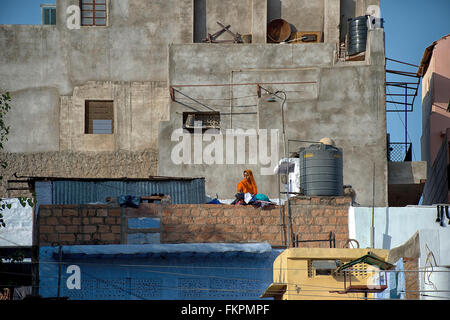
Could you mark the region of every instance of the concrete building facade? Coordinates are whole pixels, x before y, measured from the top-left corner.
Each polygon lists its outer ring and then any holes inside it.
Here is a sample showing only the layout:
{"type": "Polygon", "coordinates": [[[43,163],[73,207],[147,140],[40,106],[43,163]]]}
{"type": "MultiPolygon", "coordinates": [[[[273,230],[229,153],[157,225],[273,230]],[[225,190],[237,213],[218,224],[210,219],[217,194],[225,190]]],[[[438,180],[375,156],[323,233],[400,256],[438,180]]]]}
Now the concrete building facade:
{"type": "MultiPolygon", "coordinates": [[[[170,139],[173,129],[183,126],[177,112],[193,111],[170,100],[170,88],[176,85],[205,85],[200,96],[191,90],[182,93],[201,99],[221,99],[225,107],[217,109],[220,114],[220,129],[279,129],[281,125],[279,103],[267,104],[263,97],[237,101],[226,99],[255,94],[256,86],[229,86],[213,88],[210,84],[269,83],[264,89],[271,91],[284,90],[287,94],[285,109],[287,139],[318,140],[326,136],[334,139],[344,154],[344,183],[354,186],[359,204],[372,203],[372,170],[366,169],[376,166],[375,205],[387,205],[387,173],[384,101],[384,33],[382,29],[369,30],[365,61],[339,61],[340,45],[345,39],[347,19],[365,14],[369,5],[379,5],[378,1],[319,0],[315,1],[246,1],[237,3],[233,1],[106,1],[106,18],[103,26],[82,26],[78,29],[71,28],[72,10],[81,2],[74,0],[59,0],[56,4],[56,25],[24,26],[1,25],[0,40],[4,49],[0,58],[1,89],[11,92],[13,108],[7,117],[11,128],[5,156],[11,165],[4,171],[5,181],[15,173],[19,176],[108,177],[189,176],[205,176],[209,194],[231,199],[243,168],[251,168],[257,173],[261,166],[248,163],[231,167],[224,165],[177,166],[168,158],[174,145],[170,139]],[[289,23],[292,31],[320,32],[321,36],[318,43],[286,44],[267,43],[267,21],[280,17],[289,23]],[[87,106],[98,101],[109,102],[108,111],[111,115],[108,134],[88,133],[87,106]],[[226,44],[200,43],[206,35],[221,29],[217,21],[229,26],[232,33],[251,36],[251,43],[226,44]],[[121,162],[114,168],[109,167],[110,162],[121,162]],[[286,84],[278,86],[272,85],[279,82],[286,84]],[[66,160],[77,158],[76,163],[66,160]],[[228,179],[222,180],[226,171],[228,179]]],[[[257,175],[257,181],[262,187],[261,191],[271,197],[277,196],[275,175],[257,175]]],[[[225,32],[220,40],[233,38],[230,33],[225,32]]]]}
{"type": "Polygon", "coordinates": [[[449,188],[448,169],[450,161],[449,159],[450,127],[450,64],[448,60],[448,56],[450,52],[450,35],[446,35],[433,43],[425,49],[417,74],[422,77],[422,135],[421,140],[422,160],[427,162],[430,178],[425,187],[423,197],[424,204],[445,203],[449,203],[450,199],[449,188]]]}

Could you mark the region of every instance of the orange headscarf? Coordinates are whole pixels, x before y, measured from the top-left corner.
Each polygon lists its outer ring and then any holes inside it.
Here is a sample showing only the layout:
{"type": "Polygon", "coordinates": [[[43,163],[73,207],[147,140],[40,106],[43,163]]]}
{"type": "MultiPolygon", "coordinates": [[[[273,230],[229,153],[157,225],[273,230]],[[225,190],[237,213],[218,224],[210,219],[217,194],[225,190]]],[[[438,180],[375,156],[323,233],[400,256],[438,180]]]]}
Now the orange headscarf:
{"type": "Polygon", "coordinates": [[[237,185],[237,192],[249,193],[253,195],[257,194],[257,186],[251,170],[247,170],[243,171],[246,172],[249,176],[249,182],[244,176],[244,179],[240,181],[237,185]]]}

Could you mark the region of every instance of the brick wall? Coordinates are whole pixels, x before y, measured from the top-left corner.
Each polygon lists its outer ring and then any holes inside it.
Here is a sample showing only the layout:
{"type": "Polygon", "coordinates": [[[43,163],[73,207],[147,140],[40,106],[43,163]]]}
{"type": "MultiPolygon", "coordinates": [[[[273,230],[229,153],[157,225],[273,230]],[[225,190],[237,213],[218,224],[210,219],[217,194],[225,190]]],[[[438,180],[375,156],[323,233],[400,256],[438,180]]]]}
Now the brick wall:
{"type": "Polygon", "coordinates": [[[121,208],[114,208],[104,205],[41,205],[39,209],[38,222],[38,233],[39,245],[53,245],[60,244],[64,245],[77,244],[114,244],[121,243],[121,227],[122,223],[121,218],[121,208]]]}
{"type": "MultiPolygon", "coordinates": [[[[348,238],[348,210],[351,204],[352,199],[349,195],[342,197],[297,197],[291,201],[291,210],[293,234],[297,235],[299,240],[321,240],[328,239],[331,230],[335,235],[336,248],[342,248],[345,244],[348,238]]],[[[305,242],[297,244],[300,247],[330,247],[328,242],[305,242]]]]}
{"type": "MultiPolygon", "coordinates": [[[[166,243],[239,242],[255,242],[266,241],[275,246],[284,244],[284,233],[290,225],[294,234],[298,235],[298,240],[308,240],[327,239],[330,231],[335,233],[337,247],[342,247],[348,237],[348,208],[351,202],[351,197],[298,197],[291,200],[291,218],[289,223],[286,206],[276,206],[261,208],[246,206],[199,204],[182,204],[172,205],[164,204],[142,203],[139,208],[123,208],[104,205],[44,205],[40,207],[39,220],[39,245],[72,244],[166,243]],[[140,223],[147,221],[151,224],[140,223]]],[[[300,244],[301,247],[329,247],[329,242],[309,242],[300,244]]]]}
{"type": "Polygon", "coordinates": [[[419,272],[410,272],[412,271],[416,271],[419,269],[418,258],[403,258],[404,267],[405,273],[405,283],[406,299],[416,300],[420,299],[418,290],[419,290],[419,272]]]}

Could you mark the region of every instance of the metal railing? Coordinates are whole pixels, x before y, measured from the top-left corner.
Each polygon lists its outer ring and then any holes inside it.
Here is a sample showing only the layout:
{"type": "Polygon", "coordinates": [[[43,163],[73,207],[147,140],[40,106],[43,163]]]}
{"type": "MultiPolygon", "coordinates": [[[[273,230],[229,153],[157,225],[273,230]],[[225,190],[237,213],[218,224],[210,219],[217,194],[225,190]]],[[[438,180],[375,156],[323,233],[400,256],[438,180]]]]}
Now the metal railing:
{"type": "Polygon", "coordinates": [[[390,142],[388,145],[387,153],[387,157],[388,161],[393,162],[397,162],[412,161],[412,143],[410,142],[390,142]]]}

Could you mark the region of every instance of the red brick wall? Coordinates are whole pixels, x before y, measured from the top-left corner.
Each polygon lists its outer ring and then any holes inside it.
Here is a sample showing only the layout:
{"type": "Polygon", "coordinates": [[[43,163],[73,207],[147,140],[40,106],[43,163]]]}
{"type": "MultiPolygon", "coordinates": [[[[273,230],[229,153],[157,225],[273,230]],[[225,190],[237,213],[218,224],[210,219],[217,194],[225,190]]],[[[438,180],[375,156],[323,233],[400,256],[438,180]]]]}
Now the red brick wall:
{"type": "MultiPolygon", "coordinates": [[[[348,210],[351,203],[351,197],[298,197],[290,201],[291,205],[292,229],[293,234],[298,235],[298,240],[324,240],[329,238],[330,231],[334,233],[336,244],[336,248],[342,248],[348,238],[348,210]]],[[[300,247],[329,247],[329,242],[304,242],[297,245],[300,247]]]]}
{"type": "MultiPolygon", "coordinates": [[[[259,242],[266,241],[275,246],[284,245],[284,232],[289,224],[285,206],[275,206],[261,209],[250,206],[218,205],[200,204],[181,204],[177,205],[142,203],[139,208],[124,208],[101,205],[41,205],[39,215],[39,237],[40,245],[71,244],[113,244],[126,243],[127,234],[134,232],[127,227],[127,219],[131,217],[151,217],[160,219],[160,239],[160,243],[211,242],[259,242]]],[[[293,233],[297,235],[299,240],[327,239],[330,231],[334,231],[336,238],[336,247],[342,247],[348,236],[348,208],[351,202],[351,197],[299,197],[291,200],[291,226],[293,233]]],[[[329,242],[309,242],[300,244],[301,247],[329,247],[329,242]]],[[[146,230],[151,233],[156,230],[146,230]]]]}
{"type": "Polygon", "coordinates": [[[419,272],[411,272],[419,270],[418,258],[408,258],[404,257],[403,260],[404,264],[405,276],[405,283],[406,299],[416,300],[420,299],[418,290],[419,290],[419,272]]]}
{"type": "Polygon", "coordinates": [[[38,237],[40,245],[73,244],[116,244],[121,242],[121,208],[114,208],[104,205],[41,205],[39,209],[38,222],[38,237]]]}

